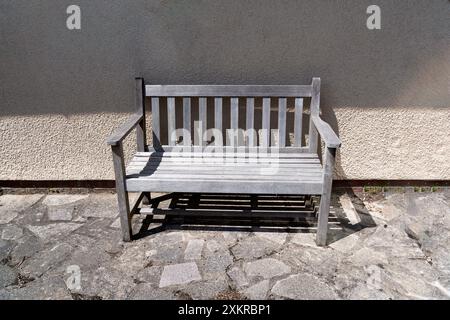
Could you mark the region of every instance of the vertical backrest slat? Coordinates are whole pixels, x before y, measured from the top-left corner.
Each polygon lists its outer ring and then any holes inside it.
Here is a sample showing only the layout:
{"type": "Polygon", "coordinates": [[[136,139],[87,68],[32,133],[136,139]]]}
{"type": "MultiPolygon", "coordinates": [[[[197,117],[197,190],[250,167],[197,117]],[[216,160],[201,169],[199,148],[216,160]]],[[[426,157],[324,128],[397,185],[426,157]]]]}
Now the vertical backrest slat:
{"type": "Polygon", "coordinates": [[[247,98],[246,105],[246,119],[247,139],[247,144],[250,148],[251,147],[255,146],[255,140],[254,119],[254,98],[247,98]]]}
{"type": "Polygon", "coordinates": [[[231,98],[230,105],[230,115],[231,119],[230,124],[231,129],[238,129],[238,115],[239,111],[238,106],[238,98],[231,98]]]}
{"type": "MultiPolygon", "coordinates": [[[[221,136],[220,137],[222,137],[222,98],[217,97],[216,99],[215,97],[215,129],[221,132],[221,136]]],[[[216,141],[219,137],[215,137],[214,136],[216,145],[220,141],[216,141]]],[[[223,143],[223,142],[224,141],[220,142],[223,143]]]]}
{"type": "Polygon", "coordinates": [[[303,98],[296,98],[295,101],[295,106],[294,127],[294,146],[299,147],[301,147],[302,125],[303,117],[303,98]]]}
{"type": "Polygon", "coordinates": [[[136,127],[136,131],[137,151],[141,152],[145,151],[146,147],[146,133],[145,100],[145,87],[143,78],[135,78],[136,89],[136,93],[135,91],[136,96],[135,101],[138,114],[139,112],[143,116],[141,120],[136,127]]]}
{"type": "Polygon", "coordinates": [[[262,133],[263,131],[262,137],[261,146],[265,147],[269,147],[270,145],[270,135],[271,137],[270,128],[270,98],[263,98],[262,121],[262,133]]]}
{"type": "Polygon", "coordinates": [[[200,141],[200,145],[204,146],[205,145],[206,145],[205,137],[204,136],[206,131],[207,125],[207,99],[205,98],[199,98],[199,108],[200,134],[200,138],[199,136],[200,141]]]}
{"type": "Polygon", "coordinates": [[[152,118],[152,134],[153,146],[158,149],[161,145],[160,134],[160,117],[159,98],[157,97],[153,97],[151,98],[152,118]]]}
{"type": "Polygon", "coordinates": [[[191,100],[189,97],[185,97],[184,99],[183,97],[183,127],[184,135],[186,135],[187,136],[183,136],[183,144],[187,146],[190,146],[192,142],[191,135],[191,100]]]}
{"type": "Polygon", "coordinates": [[[320,86],[321,82],[320,78],[313,78],[312,85],[312,94],[310,108],[310,112],[311,118],[310,116],[309,131],[309,152],[314,153],[318,153],[318,133],[312,121],[312,116],[318,116],[320,112],[320,86]]]}
{"type": "Polygon", "coordinates": [[[230,127],[232,135],[232,141],[230,141],[233,147],[234,146],[239,146],[239,142],[238,131],[237,132],[238,126],[238,122],[239,106],[239,102],[238,98],[231,98],[230,101],[230,127]]]}
{"type": "Polygon", "coordinates": [[[278,146],[281,147],[285,147],[286,145],[286,113],[287,99],[285,98],[279,98],[278,119],[278,146]]]}
{"type": "Polygon", "coordinates": [[[176,141],[175,128],[176,125],[175,120],[175,98],[173,97],[168,97],[167,100],[167,109],[168,129],[168,143],[170,146],[174,146],[176,141]]]}

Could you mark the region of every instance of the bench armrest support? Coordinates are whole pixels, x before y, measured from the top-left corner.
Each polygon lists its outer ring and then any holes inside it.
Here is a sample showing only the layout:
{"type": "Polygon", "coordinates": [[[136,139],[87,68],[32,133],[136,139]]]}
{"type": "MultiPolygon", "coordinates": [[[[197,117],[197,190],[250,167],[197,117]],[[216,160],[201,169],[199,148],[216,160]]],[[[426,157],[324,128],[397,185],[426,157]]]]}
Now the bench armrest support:
{"type": "Polygon", "coordinates": [[[131,115],[128,119],[107,138],[107,141],[108,145],[115,146],[119,144],[139,123],[143,118],[143,114],[139,113],[134,113],[136,114],[131,115]]]}
{"type": "Polygon", "coordinates": [[[318,132],[325,144],[327,148],[338,148],[341,146],[341,142],[339,138],[328,123],[324,121],[318,116],[312,116],[312,121],[318,132]]]}

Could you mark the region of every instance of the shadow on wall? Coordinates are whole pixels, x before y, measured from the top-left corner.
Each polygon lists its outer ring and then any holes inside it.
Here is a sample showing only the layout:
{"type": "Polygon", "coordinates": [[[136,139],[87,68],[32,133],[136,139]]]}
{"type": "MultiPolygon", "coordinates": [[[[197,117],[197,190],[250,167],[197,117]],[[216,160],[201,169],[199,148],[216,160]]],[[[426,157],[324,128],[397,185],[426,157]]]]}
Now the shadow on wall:
{"type": "Polygon", "coordinates": [[[382,12],[382,30],[371,31],[366,28],[366,7],[373,3],[365,0],[331,1],[288,1],[254,0],[167,2],[157,0],[125,2],[120,0],[100,1],[78,0],[82,15],[81,30],[69,31],[66,27],[66,4],[52,0],[44,0],[37,2],[2,1],[0,5],[0,22],[2,33],[2,49],[0,53],[1,116],[18,115],[65,114],[111,112],[131,112],[134,105],[134,77],[141,76],[153,84],[308,84],[314,75],[322,78],[322,107],[327,121],[335,121],[329,107],[448,106],[450,99],[448,88],[450,38],[449,3],[443,0],[430,1],[416,0],[403,1],[377,0],[382,12]]]}

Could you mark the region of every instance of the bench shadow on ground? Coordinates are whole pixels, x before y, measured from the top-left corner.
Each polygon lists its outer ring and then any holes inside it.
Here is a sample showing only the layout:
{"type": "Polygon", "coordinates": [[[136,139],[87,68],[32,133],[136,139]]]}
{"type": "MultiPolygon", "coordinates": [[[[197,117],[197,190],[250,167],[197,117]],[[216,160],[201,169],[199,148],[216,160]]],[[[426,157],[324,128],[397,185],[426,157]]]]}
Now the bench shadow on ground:
{"type": "MultiPolygon", "coordinates": [[[[320,197],[300,195],[277,195],[211,194],[201,194],[171,193],[165,195],[154,197],[149,204],[145,213],[141,213],[141,218],[135,225],[139,231],[135,235],[135,239],[140,239],[167,230],[172,230],[248,232],[317,233],[317,216],[320,197]]],[[[372,227],[376,224],[365,207],[363,201],[349,189],[333,192],[329,221],[328,244],[346,237],[367,227],[372,227]],[[351,201],[353,218],[348,216],[348,208],[344,208],[341,202],[342,196],[351,201]]],[[[348,200],[345,206],[349,205],[348,200]]]]}

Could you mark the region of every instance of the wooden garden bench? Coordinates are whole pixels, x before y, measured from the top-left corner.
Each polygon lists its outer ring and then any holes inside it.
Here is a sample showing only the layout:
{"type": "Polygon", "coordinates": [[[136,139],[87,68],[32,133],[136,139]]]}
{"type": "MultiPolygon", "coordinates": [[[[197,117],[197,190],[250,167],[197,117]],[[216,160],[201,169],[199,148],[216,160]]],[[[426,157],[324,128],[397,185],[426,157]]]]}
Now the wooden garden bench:
{"type": "Polygon", "coordinates": [[[331,191],[336,149],[340,146],[341,142],[330,126],[320,118],[320,78],[314,78],[311,85],[145,85],[143,79],[137,78],[136,83],[136,99],[137,111],[106,140],[112,149],[121,224],[124,242],[132,240],[131,216],[138,208],[142,199],[150,196],[150,192],[219,193],[254,194],[319,195],[320,200],[316,241],[318,245],[326,245],[331,191]],[[136,128],[137,140],[137,152],[129,164],[125,164],[123,149],[123,139],[136,128]],[[310,100],[308,144],[302,146],[303,98],[310,100]],[[152,145],[147,146],[146,131],[145,96],[151,97],[152,121],[152,145]],[[287,101],[292,102],[294,113],[294,143],[286,143],[287,131],[287,101]],[[214,112],[214,136],[207,136],[208,111],[214,112]],[[135,204],[130,206],[127,192],[139,192],[141,196],[135,204]],[[320,135],[325,145],[323,159],[321,163],[318,153],[320,135]],[[271,109],[277,110],[277,124],[271,122],[271,109]],[[195,104],[198,116],[193,127],[191,121],[195,104]],[[255,121],[255,110],[262,110],[261,121],[255,121]],[[244,122],[246,127],[243,136],[238,129],[244,122]],[[229,142],[224,144],[223,131],[229,142]],[[269,129],[277,127],[273,135],[269,129]],[[258,134],[254,128],[260,129],[258,134]]]}

